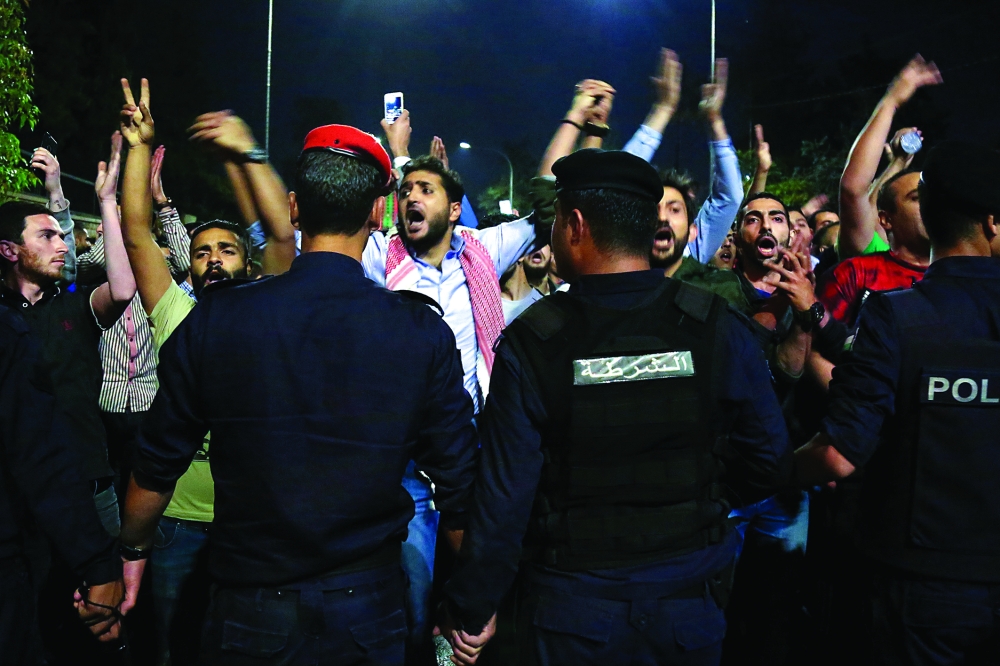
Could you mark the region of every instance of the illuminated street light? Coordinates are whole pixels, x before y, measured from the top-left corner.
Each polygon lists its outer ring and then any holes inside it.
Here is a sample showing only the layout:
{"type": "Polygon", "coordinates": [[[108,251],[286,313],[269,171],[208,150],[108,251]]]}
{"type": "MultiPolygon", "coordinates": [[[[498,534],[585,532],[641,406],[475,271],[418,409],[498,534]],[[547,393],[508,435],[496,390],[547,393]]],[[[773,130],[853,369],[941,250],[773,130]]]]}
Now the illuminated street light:
{"type": "MultiPolygon", "coordinates": [[[[493,152],[501,156],[507,161],[509,168],[509,199],[512,206],[513,202],[513,183],[514,175],[512,163],[506,154],[498,150],[490,148],[479,148],[482,150],[493,152]]],[[[463,141],[459,143],[459,148],[467,150],[471,150],[472,146],[467,142],[463,141]]]]}

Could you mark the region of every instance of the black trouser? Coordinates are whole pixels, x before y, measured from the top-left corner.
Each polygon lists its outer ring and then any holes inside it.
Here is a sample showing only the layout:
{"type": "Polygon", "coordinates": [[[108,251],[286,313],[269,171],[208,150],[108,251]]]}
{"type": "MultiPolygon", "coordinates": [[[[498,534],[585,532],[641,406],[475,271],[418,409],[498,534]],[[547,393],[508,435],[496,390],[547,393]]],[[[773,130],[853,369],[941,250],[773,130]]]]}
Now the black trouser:
{"type": "Polygon", "coordinates": [[[913,577],[900,572],[882,571],[875,575],[875,592],[873,601],[874,637],[880,664],[907,665],[1000,664],[1000,584],[972,583],[913,577]]]}
{"type": "Polygon", "coordinates": [[[405,578],[399,563],[372,570],[323,578],[278,588],[230,588],[214,586],[203,636],[201,663],[214,666],[336,664],[343,666],[403,666],[407,632],[405,608],[405,578]]]}
{"type": "Polygon", "coordinates": [[[5,666],[33,665],[43,663],[41,657],[41,643],[38,631],[35,609],[35,596],[27,566],[20,557],[9,560],[0,561],[0,665],[5,666]]]}

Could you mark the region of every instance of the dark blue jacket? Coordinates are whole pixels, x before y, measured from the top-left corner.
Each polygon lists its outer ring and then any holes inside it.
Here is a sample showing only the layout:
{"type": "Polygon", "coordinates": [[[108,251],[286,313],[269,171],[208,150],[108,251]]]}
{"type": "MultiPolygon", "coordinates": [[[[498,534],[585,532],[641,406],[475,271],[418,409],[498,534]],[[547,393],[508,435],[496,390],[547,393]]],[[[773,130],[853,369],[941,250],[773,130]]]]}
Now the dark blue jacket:
{"type": "Polygon", "coordinates": [[[211,431],[211,455],[216,494],[215,519],[210,538],[210,570],[218,580],[229,585],[281,585],[359,566],[386,549],[398,552],[414,507],[400,480],[410,459],[435,482],[435,502],[445,525],[459,525],[474,475],[478,444],[471,401],[462,384],[463,372],[453,333],[434,309],[379,287],[365,277],[359,262],[337,253],[306,253],[295,259],[289,273],[252,283],[209,291],[161,349],[159,371],[160,390],[144,423],[135,474],[140,485],[159,491],[170,489],[188,466],[206,431],[211,431]]]}

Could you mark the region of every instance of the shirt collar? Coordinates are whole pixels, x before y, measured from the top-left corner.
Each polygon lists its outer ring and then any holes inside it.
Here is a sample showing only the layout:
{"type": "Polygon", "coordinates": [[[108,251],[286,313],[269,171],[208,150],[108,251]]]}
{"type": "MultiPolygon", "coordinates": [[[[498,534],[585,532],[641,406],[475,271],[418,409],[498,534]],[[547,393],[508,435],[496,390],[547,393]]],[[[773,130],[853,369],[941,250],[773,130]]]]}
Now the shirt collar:
{"type": "Polygon", "coordinates": [[[4,281],[0,280],[0,300],[5,301],[8,306],[20,309],[36,306],[44,305],[61,293],[61,288],[55,283],[43,289],[43,295],[39,300],[32,304],[25,298],[21,292],[10,288],[4,281]]]}
{"type": "Polygon", "coordinates": [[[349,256],[335,252],[304,252],[294,259],[289,272],[294,273],[306,271],[322,271],[349,275],[353,274],[364,278],[364,271],[361,263],[349,256]]]}
{"type": "Polygon", "coordinates": [[[960,256],[956,257],[947,257],[937,260],[929,266],[925,273],[925,279],[929,277],[939,277],[943,276],[982,279],[1000,279],[1000,259],[989,257],[979,257],[960,256]]]}

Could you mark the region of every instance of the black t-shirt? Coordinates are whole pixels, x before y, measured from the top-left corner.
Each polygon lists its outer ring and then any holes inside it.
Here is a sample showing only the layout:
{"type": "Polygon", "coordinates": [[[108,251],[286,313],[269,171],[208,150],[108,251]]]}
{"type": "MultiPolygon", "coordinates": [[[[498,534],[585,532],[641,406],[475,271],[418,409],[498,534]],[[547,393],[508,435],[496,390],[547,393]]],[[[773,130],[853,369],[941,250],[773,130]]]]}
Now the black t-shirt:
{"type": "Polygon", "coordinates": [[[43,362],[51,377],[57,402],[69,416],[84,467],[82,471],[87,479],[99,479],[113,474],[108,462],[105,430],[100,418],[99,398],[102,374],[98,343],[102,331],[91,308],[90,299],[95,287],[77,288],[73,293],[54,286],[32,306],[20,293],[0,284],[0,303],[21,314],[43,346],[43,362]]]}

